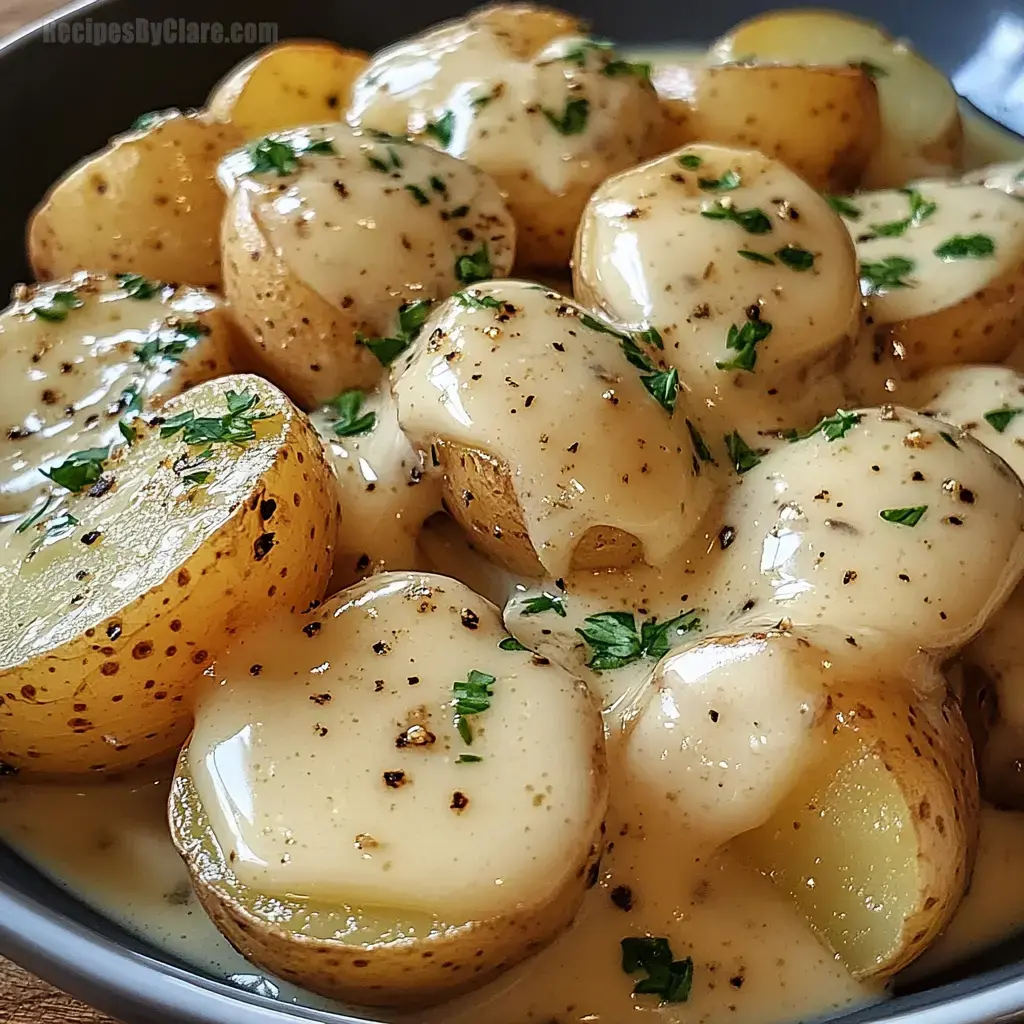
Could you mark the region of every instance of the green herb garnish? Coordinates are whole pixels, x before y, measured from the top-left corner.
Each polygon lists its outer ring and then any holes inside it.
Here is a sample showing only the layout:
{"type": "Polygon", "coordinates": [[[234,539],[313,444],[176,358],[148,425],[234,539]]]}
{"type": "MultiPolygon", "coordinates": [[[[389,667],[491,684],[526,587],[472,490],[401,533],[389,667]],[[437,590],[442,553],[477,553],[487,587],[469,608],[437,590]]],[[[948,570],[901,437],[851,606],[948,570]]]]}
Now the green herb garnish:
{"type": "Polygon", "coordinates": [[[548,611],[554,611],[559,617],[566,618],[565,598],[545,592],[540,595],[526,600],[521,607],[521,614],[526,615],[538,614],[548,611]]]}
{"type": "Polygon", "coordinates": [[[338,416],[332,426],[333,431],[337,437],[351,437],[367,433],[373,429],[376,423],[376,415],[373,411],[360,414],[365,398],[363,391],[359,389],[350,389],[326,403],[338,416]]]}
{"type": "Polygon", "coordinates": [[[195,412],[190,410],[167,419],[160,427],[160,437],[167,439],[181,433],[185,444],[201,444],[224,443],[241,446],[257,437],[252,423],[271,417],[268,413],[254,411],[261,401],[259,396],[248,390],[239,393],[229,390],[224,394],[227,413],[218,417],[196,417],[195,412]]]}
{"type": "Polygon", "coordinates": [[[717,199],[715,205],[701,211],[701,215],[709,219],[726,220],[734,222],[750,234],[763,234],[772,232],[772,224],[768,217],[758,208],[753,208],[746,210],[742,210],[730,204],[728,205],[717,199]]]}
{"type": "Polygon", "coordinates": [[[678,158],[678,161],[684,168],[692,170],[699,168],[703,162],[701,157],[693,154],[684,154],[678,158]]]}
{"type": "Polygon", "coordinates": [[[248,154],[252,163],[251,172],[258,174],[276,171],[280,177],[294,172],[297,168],[298,164],[296,151],[290,144],[268,137],[248,146],[248,154]]]}
{"type": "Polygon", "coordinates": [[[960,446],[950,433],[940,430],[939,435],[947,444],[960,451],[960,446]]]}
{"type": "Polygon", "coordinates": [[[768,265],[774,265],[775,261],[771,256],[754,251],[741,249],[737,251],[740,256],[750,261],[768,265]]]}
{"type": "Polygon", "coordinates": [[[577,630],[592,652],[586,666],[597,671],[614,670],[644,658],[657,661],[671,649],[673,641],[685,634],[699,628],[701,623],[696,610],[689,610],[659,625],[656,617],[643,621],[639,628],[634,613],[625,611],[609,611],[587,617],[577,630]]]}
{"type": "Polygon", "coordinates": [[[1017,416],[1024,412],[1024,408],[1013,408],[1004,406],[1003,408],[991,410],[983,414],[983,418],[999,433],[1003,433],[1012,421],[1017,416]]]}
{"type": "Polygon", "coordinates": [[[110,454],[110,449],[106,447],[83,450],[72,453],[63,463],[48,470],[41,470],[42,474],[70,492],[80,492],[98,481],[103,473],[104,465],[110,454]]]}
{"type": "Polygon", "coordinates": [[[50,322],[62,322],[66,320],[70,310],[80,308],[84,305],[84,301],[80,298],[74,290],[59,290],[54,293],[47,304],[35,306],[29,311],[40,319],[50,322]]]}
{"type": "Polygon", "coordinates": [[[454,724],[464,742],[470,746],[473,741],[473,736],[468,717],[487,711],[490,707],[493,694],[492,687],[496,680],[495,676],[475,670],[470,670],[466,681],[456,681],[453,685],[454,724]]]}
{"type": "Polygon", "coordinates": [[[127,421],[121,420],[118,423],[119,431],[122,437],[127,443],[130,446],[134,444],[137,438],[137,431],[127,421]]]}
{"type": "Polygon", "coordinates": [[[465,290],[453,294],[452,298],[464,307],[474,309],[501,309],[505,303],[491,295],[482,295],[476,292],[465,290]]]}
{"type": "Polygon", "coordinates": [[[698,178],[698,184],[699,188],[704,191],[715,192],[724,192],[731,191],[739,187],[741,183],[740,175],[732,169],[728,170],[718,178],[698,178]]]}
{"type": "Polygon", "coordinates": [[[430,204],[430,198],[422,188],[414,184],[407,184],[403,187],[413,196],[419,206],[424,206],[430,204]]]}
{"type": "Polygon", "coordinates": [[[593,39],[583,39],[567,50],[560,59],[568,63],[572,63],[581,68],[586,66],[587,60],[591,53],[607,51],[613,49],[613,44],[609,41],[593,39]]]}
{"type": "Polygon", "coordinates": [[[50,508],[54,500],[53,495],[47,495],[44,503],[37,509],[33,512],[16,527],[15,533],[20,534],[25,532],[33,526],[40,522],[50,508]]]}
{"type": "Polygon", "coordinates": [[[148,300],[159,294],[166,285],[162,282],[149,280],[140,275],[128,273],[118,273],[116,277],[122,288],[126,293],[128,297],[138,300],[148,300]]]}
{"type": "Polygon", "coordinates": [[[904,277],[912,272],[917,267],[913,260],[897,256],[891,256],[878,261],[865,261],[860,264],[860,280],[862,292],[865,297],[880,295],[895,289],[911,287],[904,277]]]}
{"type": "Polygon", "coordinates": [[[146,112],[140,115],[131,123],[130,130],[137,131],[145,130],[151,127],[163,118],[167,114],[166,110],[146,112]]]}
{"type": "Polygon", "coordinates": [[[463,753],[459,755],[455,762],[457,764],[482,763],[483,757],[479,755],[463,753]]]}
{"type": "Polygon", "coordinates": [[[923,517],[928,507],[926,504],[921,506],[887,509],[881,510],[878,515],[887,522],[910,527],[915,527],[923,517]]]}
{"type": "Polygon", "coordinates": [[[850,67],[860,70],[873,80],[883,77],[887,77],[889,72],[878,64],[865,60],[851,62],[850,67]]]}
{"type": "Polygon", "coordinates": [[[738,431],[734,431],[724,437],[724,442],[734,469],[738,474],[742,474],[756,467],[761,461],[759,454],[747,444],[738,431]]]}
{"type": "Polygon", "coordinates": [[[788,268],[799,272],[803,272],[813,268],[815,260],[814,254],[802,248],[792,245],[787,245],[775,251],[776,258],[788,268]]]}
{"type": "Polygon", "coordinates": [[[437,140],[445,150],[451,144],[455,125],[455,115],[453,111],[447,110],[435,121],[428,121],[423,129],[424,133],[437,140]]]}
{"type": "Polygon", "coordinates": [[[417,337],[430,311],[432,300],[424,299],[403,304],[398,310],[398,330],[394,336],[386,337],[368,337],[357,332],[355,336],[356,342],[368,348],[383,366],[389,366],[417,337]]]}
{"type": "Polygon", "coordinates": [[[900,237],[911,227],[919,226],[922,222],[932,216],[937,209],[937,204],[924,198],[922,194],[916,190],[907,188],[900,190],[907,196],[910,209],[907,217],[899,220],[868,225],[873,237],[900,237]]]}
{"type": "Polygon", "coordinates": [[[698,430],[690,420],[685,421],[688,430],[696,453],[701,462],[713,462],[713,457],[710,450],[698,430]]]}
{"type": "Polygon", "coordinates": [[[862,414],[838,409],[836,413],[832,416],[824,418],[808,431],[801,434],[794,430],[787,432],[784,436],[791,443],[810,438],[820,432],[830,442],[840,439],[862,419],[862,414]]]}
{"type": "Polygon", "coordinates": [[[862,210],[844,197],[833,195],[825,194],[824,198],[829,205],[836,213],[845,218],[854,221],[859,220],[862,215],[862,210]]]}
{"type": "Polygon", "coordinates": [[[995,251],[995,243],[991,237],[983,234],[968,235],[955,235],[943,242],[934,249],[934,255],[947,262],[971,258],[983,258],[993,255],[995,251]]]}
{"type": "Polygon", "coordinates": [[[665,370],[660,370],[652,374],[641,376],[641,382],[647,390],[671,416],[674,412],[679,388],[679,374],[675,367],[665,370]]]}
{"type": "Polygon", "coordinates": [[[499,649],[508,652],[528,651],[529,650],[513,636],[508,636],[501,641],[498,645],[499,649]]]}
{"type": "Polygon", "coordinates": [[[668,939],[661,937],[632,937],[621,940],[622,968],[625,973],[632,974],[643,971],[647,976],[636,983],[633,990],[634,994],[650,994],[659,996],[664,1003],[686,1002],[692,989],[693,969],[692,958],[688,957],[679,961],[674,960],[668,939]]]}
{"type": "Polygon", "coordinates": [[[646,62],[633,62],[617,59],[607,63],[602,70],[602,74],[608,77],[632,76],[651,81],[652,65],[646,62]]]}
{"type": "Polygon", "coordinates": [[[751,318],[748,311],[748,317],[742,326],[730,325],[727,335],[726,347],[737,353],[733,358],[715,362],[719,370],[741,370],[752,373],[757,361],[756,346],[772,333],[773,325],[763,320],[751,318]]]}
{"type": "Polygon", "coordinates": [[[191,343],[210,333],[210,329],[197,320],[183,322],[161,331],[149,338],[135,349],[135,358],[147,368],[163,360],[179,362],[181,357],[188,349],[191,343]]]}
{"type": "Polygon", "coordinates": [[[493,276],[493,269],[490,259],[487,243],[483,242],[479,249],[470,254],[457,257],[455,263],[455,275],[461,284],[470,284],[488,279],[493,276]]]}
{"type": "Polygon", "coordinates": [[[582,134],[586,129],[589,117],[590,102],[585,98],[567,100],[563,113],[559,115],[547,108],[541,108],[542,113],[549,123],[562,135],[571,135],[582,134]]]}
{"type": "Polygon", "coordinates": [[[190,473],[182,478],[183,483],[192,486],[198,486],[207,483],[212,475],[212,471],[202,470],[190,473]]]}

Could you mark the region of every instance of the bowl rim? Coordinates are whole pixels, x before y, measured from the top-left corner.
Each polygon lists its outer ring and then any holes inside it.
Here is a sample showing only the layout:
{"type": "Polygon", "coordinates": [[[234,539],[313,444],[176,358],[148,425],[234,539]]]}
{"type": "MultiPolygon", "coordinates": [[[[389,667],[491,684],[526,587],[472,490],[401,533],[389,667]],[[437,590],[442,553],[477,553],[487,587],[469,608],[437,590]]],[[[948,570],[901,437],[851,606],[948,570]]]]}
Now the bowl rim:
{"type": "MultiPolygon", "coordinates": [[[[149,1024],[160,1019],[188,1024],[281,1024],[286,1021],[308,1021],[320,1024],[384,1024],[372,1018],[305,1007],[249,992],[237,986],[130,949],[18,890],[0,875],[0,953],[41,978],[125,1021],[149,1024]]],[[[853,1024],[870,1021],[891,1024],[998,1024],[1024,1015],[1024,963],[993,969],[888,1002],[861,1008],[829,1021],[853,1024]]],[[[0,59],[35,40],[47,26],[106,6],[109,0],[75,0],[31,22],[0,41],[0,59]]],[[[1017,135],[963,98],[977,115],[1017,135]]]]}

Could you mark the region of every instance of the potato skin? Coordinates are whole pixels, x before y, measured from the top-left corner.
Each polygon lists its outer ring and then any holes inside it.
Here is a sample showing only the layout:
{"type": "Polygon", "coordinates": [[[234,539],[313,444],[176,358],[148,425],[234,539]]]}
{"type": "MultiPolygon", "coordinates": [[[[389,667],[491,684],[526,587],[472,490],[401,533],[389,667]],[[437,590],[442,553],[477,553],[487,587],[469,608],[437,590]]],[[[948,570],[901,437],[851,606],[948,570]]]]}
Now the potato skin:
{"type": "Polygon", "coordinates": [[[199,902],[223,935],[251,962],[318,994],[363,1005],[424,1007],[483,984],[543,947],[572,923],[586,890],[597,876],[603,845],[600,830],[595,831],[586,859],[573,876],[572,884],[562,889],[542,913],[533,912],[452,926],[439,922],[424,937],[395,939],[362,945],[338,939],[321,939],[286,928],[281,922],[309,911],[300,902],[259,896],[240,884],[228,867],[199,802],[187,768],[187,747],[180,757],[169,800],[169,821],[172,841],[188,867],[199,902]]]}
{"type": "Polygon", "coordinates": [[[254,139],[279,130],[327,121],[343,112],[349,101],[352,83],[368,62],[367,54],[362,51],[345,49],[325,40],[306,40],[290,39],[256,53],[236,67],[214,87],[207,101],[207,112],[213,120],[230,124],[246,139],[254,139]]]}
{"type": "Polygon", "coordinates": [[[655,72],[654,81],[665,115],[658,151],[668,151],[696,140],[754,149],[781,161],[816,189],[834,192],[851,191],[858,183],[879,140],[881,129],[877,92],[874,81],[861,69],[841,67],[736,64],[721,66],[667,66],[655,72]]]}
{"type": "Polygon", "coordinates": [[[169,110],[148,127],[115,137],[107,148],[82,161],[51,188],[30,219],[27,232],[28,257],[38,280],[64,277],[79,269],[137,273],[160,281],[218,288],[221,282],[219,232],[225,199],[214,177],[219,158],[242,141],[234,128],[198,116],[169,110]]]}
{"type": "MultiPolygon", "coordinates": [[[[508,465],[489,453],[454,442],[437,441],[433,446],[443,475],[442,495],[445,507],[466,532],[472,546],[514,573],[541,578],[546,574],[531,543],[508,465]],[[467,502],[466,493],[473,496],[467,502]]],[[[624,568],[641,560],[641,544],[633,537],[613,526],[592,527],[582,537],[573,554],[573,567],[577,569],[624,568]]]]}
{"type": "MultiPolygon", "coordinates": [[[[272,466],[239,499],[232,515],[158,585],[112,613],[103,616],[71,640],[51,647],[23,662],[0,667],[0,761],[22,772],[60,774],[124,770],[152,762],[175,752],[191,728],[191,693],[202,672],[216,658],[231,633],[279,610],[302,610],[325,593],[332,565],[331,543],[340,513],[322,447],[306,416],[293,409],[272,466]]],[[[265,396],[276,389],[256,378],[230,377],[222,385],[241,391],[248,387],[265,396]]],[[[189,406],[179,398],[167,403],[166,416],[189,406]]]]}

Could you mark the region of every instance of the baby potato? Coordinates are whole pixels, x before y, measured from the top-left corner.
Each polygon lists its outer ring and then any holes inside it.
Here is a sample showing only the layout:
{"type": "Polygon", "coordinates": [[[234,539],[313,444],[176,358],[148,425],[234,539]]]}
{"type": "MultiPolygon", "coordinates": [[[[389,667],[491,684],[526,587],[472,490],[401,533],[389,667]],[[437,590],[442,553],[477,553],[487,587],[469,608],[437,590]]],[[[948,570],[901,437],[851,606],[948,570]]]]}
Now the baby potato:
{"type": "Polygon", "coordinates": [[[367,62],[367,55],[363,51],[348,50],[324,40],[288,40],[258,52],[240,64],[215,86],[207,101],[207,112],[212,119],[232,125],[244,139],[255,139],[276,131],[338,119],[348,105],[352,84],[367,62]]]}
{"type": "Polygon", "coordinates": [[[878,144],[881,130],[878,97],[873,79],[859,67],[845,67],[729,64],[723,66],[699,65],[667,65],[656,69],[653,79],[665,116],[659,149],[671,150],[696,140],[753,149],[786,165],[815,189],[831,192],[850,192],[858,183],[878,144]]]}
{"type": "Polygon", "coordinates": [[[54,479],[72,494],[0,535],[0,745],[0,757],[9,768],[25,772],[76,773],[130,768],[173,753],[190,729],[192,691],[203,670],[219,656],[232,632],[276,613],[303,608],[323,595],[330,574],[338,509],[332,480],[321,446],[307,419],[273,386],[257,377],[233,376],[202,384],[169,401],[151,427],[138,420],[132,444],[77,453],[53,471],[54,479]]]}
{"type": "Polygon", "coordinates": [[[664,358],[685,383],[710,457],[727,466],[734,460],[720,440],[736,432],[747,435],[809,426],[842,398],[831,372],[843,346],[858,328],[861,312],[854,251],[841,223],[822,197],[790,169],[756,152],[703,144],[689,146],[607,180],[590,199],[577,237],[574,270],[575,295],[586,306],[603,310],[621,324],[656,327],[664,341],[664,358]]]}
{"type": "Polygon", "coordinates": [[[223,226],[224,290],[248,336],[255,363],[303,407],[311,410],[350,388],[370,386],[416,335],[433,300],[448,296],[464,283],[508,275],[515,254],[515,226],[494,183],[475,167],[424,146],[335,124],[278,133],[225,159],[219,177],[231,195],[223,226]]]}
{"type": "Polygon", "coordinates": [[[1009,196],[985,187],[942,182],[920,182],[910,189],[860,194],[846,204],[844,217],[857,245],[862,290],[867,302],[866,321],[877,346],[891,353],[905,375],[914,375],[933,368],[968,361],[997,361],[1007,355],[1020,335],[1024,311],[1018,292],[1024,283],[1024,207],[1009,196]]]}
{"type": "Polygon", "coordinates": [[[568,262],[577,225],[589,195],[605,178],[638,162],[650,152],[660,112],[647,65],[620,60],[608,44],[584,36],[582,26],[567,15],[521,5],[487,7],[391,47],[374,57],[355,85],[348,119],[352,125],[415,136],[479,167],[499,183],[518,228],[518,267],[559,272],[568,262]]]}
{"type": "Polygon", "coordinates": [[[397,407],[388,387],[370,394],[351,389],[311,414],[311,422],[319,434],[338,483],[344,514],[335,547],[335,570],[331,589],[338,589],[376,571],[419,566],[417,543],[423,523],[441,508],[441,475],[424,453],[415,449],[399,425],[397,407]]]}
{"type": "Polygon", "coordinates": [[[130,431],[133,417],[206,380],[230,374],[241,368],[237,363],[238,332],[221,299],[201,289],[165,285],[133,275],[115,277],[81,272],[63,281],[15,289],[15,301],[0,314],[0,379],[4,395],[0,408],[0,517],[24,511],[43,493],[50,490],[50,482],[42,473],[76,451],[121,441],[119,423],[123,420],[130,431]]]}
{"type": "Polygon", "coordinates": [[[564,577],[571,568],[622,567],[644,558],[657,565],[679,547],[696,527],[711,498],[711,485],[696,454],[677,374],[661,363],[662,343],[656,332],[632,333],[615,327],[554,292],[526,282],[494,282],[458,292],[430,317],[410,354],[395,369],[392,383],[402,427],[422,450],[431,452],[441,471],[444,503],[477,548],[514,572],[530,576],[564,577]]]}
{"type": "Polygon", "coordinates": [[[140,118],[137,126],[113,139],[108,147],[81,162],[52,187],[30,218],[27,235],[28,259],[37,278],[44,281],[66,277],[79,269],[134,273],[162,281],[217,288],[221,285],[219,231],[226,201],[214,177],[219,158],[243,141],[233,126],[213,122],[203,115],[170,110],[140,118]]]}
{"type": "Polygon", "coordinates": [[[893,188],[917,177],[953,175],[960,169],[963,157],[963,132],[957,95],[946,77],[901,40],[894,39],[876,25],[841,12],[826,10],[783,10],[760,15],[740,24],[713,46],[709,55],[720,62],[755,62],[859,67],[875,79],[881,111],[881,140],[865,170],[861,184],[865,188],[893,188]]]}
{"type": "Polygon", "coordinates": [[[334,596],[309,616],[279,617],[238,639],[199,700],[194,735],[180,758],[170,801],[170,829],[205,909],[227,938],[251,961],[314,992],[363,1004],[423,1006],[485,982],[547,944],[569,925],[598,872],[608,790],[601,718],[584,685],[563,670],[526,652],[499,648],[506,635],[498,609],[452,578],[384,572],[334,596]]]}
{"type": "Polygon", "coordinates": [[[979,794],[970,738],[957,703],[951,698],[926,698],[879,678],[874,686],[853,685],[832,691],[819,733],[819,756],[806,766],[794,788],[762,826],[740,837],[734,846],[795,900],[814,928],[857,978],[885,979],[915,960],[949,923],[968,885],[978,845],[979,794]]]}
{"type": "Polygon", "coordinates": [[[784,445],[746,468],[742,486],[731,490],[720,513],[733,538],[707,588],[712,592],[729,592],[737,605],[745,602],[767,623],[785,616],[797,629],[818,625],[839,631],[832,646],[841,653],[849,646],[869,649],[898,669],[924,652],[951,653],[970,640],[1016,584],[1024,564],[1024,486],[1004,461],[958,428],[904,409],[885,407],[857,412],[839,411],[804,439],[784,445]]]}

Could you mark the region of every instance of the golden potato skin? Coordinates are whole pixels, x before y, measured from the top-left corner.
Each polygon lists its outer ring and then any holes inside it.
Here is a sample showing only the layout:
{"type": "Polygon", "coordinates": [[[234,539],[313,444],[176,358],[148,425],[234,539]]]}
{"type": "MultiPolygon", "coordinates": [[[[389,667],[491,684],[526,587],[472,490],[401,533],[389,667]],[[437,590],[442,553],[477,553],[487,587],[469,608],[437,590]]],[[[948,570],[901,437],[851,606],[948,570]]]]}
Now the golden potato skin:
{"type": "Polygon", "coordinates": [[[246,345],[255,370],[272,379],[292,396],[314,396],[323,390],[321,378],[325,371],[336,376],[335,366],[345,365],[346,387],[370,388],[381,375],[380,364],[367,347],[356,343],[349,317],[305,284],[278,256],[255,221],[244,189],[237,189],[228,201],[222,229],[224,289],[244,330],[246,345]],[[280,358],[291,348],[302,350],[301,358],[280,358]],[[277,358],[267,359],[268,352],[277,358]]]}
{"type": "MultiPolygon", "coordinates": [[[[332,566],[332,542],[341,513],[321,443],[305,416],[292,407],[287,427],[270,467],[237,502],[232,514],[156,587],[95,621],[80,634],[20,662],[11,663],[8,651],[0,665],[0,761],[21,772],[67,774],[130,769],[174,754],[191,729],[191,695],[196,682],[236,629],[252,625],[264,615],[303,609],[325,594],[332,566]]],[[[265,397],[277,389],[257,378],[240,376],[202,386],[253,390],[265,397]]],[[[6,584],[4,630],[9,630],[17,612],[6,584]]],[[[189,407],[185,395],[166,404],[165,417],[189,407]]]]}
{"type": "Polygon", "coordinates": [[[66,277],[78,269],[137,273],[160,281],[218,288],[221,282],[219,232],[225,201],[214,174],[219,158],[242,141],[234,128],[207,120],[202,116],[171,111],[160,115],[151,126],[116,137],[107,148],[85,159],[52,187],[30,218],[27,234],[28,258],[38,280],[66,277]]]}
{"type": "MultiPolygon", "coordinates": [[[[543,913],[515,919],[508,917],[451,926],[436,920],[424,936],[363,944],[332,938],[318,938],[288,928],[283,922],[312,912],[302,902],[260,896],[241,884],[224,862],[224,857],[205,816],[187,768],[186,750],[182,752],[172,785],[169,808],[171,838],[189,870],[197,897],[215,925],[240,953],[255,964],[318,994],[363,1005],[421,1007],[447,999],[464,990],[482,985],[528,955],[540,949],[571,924],[592,876],[597,871],[603,846],[600,833],[595,833],[588,857],[576,874],[574,885],[563,890],[543,913]],[[508,934],[513,931],[518,952],[505,951],[508,934]]],[[[346,908],[316,907],[318,917],[335,909],[342,924],[347,915],[346,908]]]]}
{"type": "Polygon", "coordinates": [[[474,23],[488,25],[503,39],[514,54],[523,59],[528,58],[553,40],[560,37],[586,34],[589,25],[586,21],[556,8],[528,3],[493,3],[471,12],[474,23]]]}
{"type": "Polygon", "coordinates": [[[274,131],[337,119],[348,105],[352,83],[367,64],[367,53],[345,49],[325,40],[299,40],[291,39],[258,52],[231,71],[212,91],[207,102],[207,112],[212,119],[233,125],[245,140],[258,138],[274,131]]]}
{"type": "Polygon", "coordinates": [[[666,66],[656,70],[653,78],[665,115],[658,148],[662,153],[697,140],[754,149],[785,164],[816,189],[833,192],[851,191],[858,183],[879,140],[881,128],[877,91],[873,80],[861,69],[845,67],[731,64],[720,66],[666,66]]]}
{"type": "MultiPolygon", "coordinates": [[[[439,441],[432,445],[443,477],[442,493],[445,507],[465,531],[472,546],[513,573],[540,578],[546,574],[530,541],[508,465],[487,452],[452,442],[439,441]]],[[[625,568],[641,560],[641,544],[633,537],[613,526],[592,527],[581,539],[573,554],[573,567],[578,569],[625,568]]]]}

